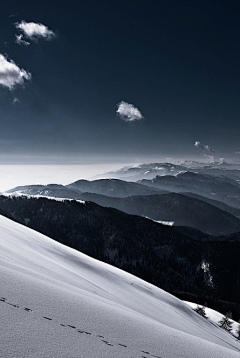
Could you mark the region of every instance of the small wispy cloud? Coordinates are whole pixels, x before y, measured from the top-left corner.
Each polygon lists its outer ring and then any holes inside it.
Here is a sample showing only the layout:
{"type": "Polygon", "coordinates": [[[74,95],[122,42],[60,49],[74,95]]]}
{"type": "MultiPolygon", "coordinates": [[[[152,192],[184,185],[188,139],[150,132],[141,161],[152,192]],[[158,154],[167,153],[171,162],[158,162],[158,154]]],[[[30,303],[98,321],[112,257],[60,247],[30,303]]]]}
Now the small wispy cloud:
{"type": "Polygon", "coordinates": [[[14,16],[18,15],[18,13],[14,13],[14,14],[9,15],[9,17],[16,17],[14,16]]]}
{"type": "Polygon", "coordinates": [[[20,98],[14,97],[13,102],[11,102],[15,105],[19,103],[20,103],[22,102],[18,99],[20,98]]]}
{"type": "Polygon", "coordinates": [[[23,37],[23,35],[21,34],[19,35],[15,35],[15,42],[20,45],[29,46],[30,44],[30,43],[22,39],[23,37]]]}
{"type": "Polygon", "coordinates": [[[215,152],[215,150],[214,150],[208,145],[204,145],[204,149],[210,152],[215,152]]]}
{"type": "Polygon", "coordinates": [[[38,41],[38,39],[42,38],[49,41],[56,37],[56,34],[46,26],[40,23],[29,22],[25,22],[24,20],[19,23],[14,23],[15,27],[22,33],[20,35],[16,35],[16,41],[19,45],[23,44],[26,45],[23,41],[25,42],[25,38],[26,39],[33,41],[38,41]],[[21,36],[20,38],[18,37],[21,36]]]}
{"type": "Polygon", "coordinates": [[[5,56],[1,54],[0,55],[0,85],[1,85],[8,88],[9,90],[13,90],[15,86],[19,85],[23,86],[25,80],[27,81],[31,79],[31,73],[27,72],[26,70],[22,69],[16,65],[13,61],[9,59],[5,56]]]}
{"type": "Polygon", "coordinates": [[[117,106],[117,110],[116,112],[122,120],[126,121],[127,122],[134,122],[132,121],[140,120],[144,118],[138,108],[137,108],[133,105],[123,101],[121,101],[117,106]]]}
{"type": "Polygon", "coordinates": [[[240,151],[236,151],[235,154],[240,154],[240,151]]]}
{"type": "Polygon", "coordinates": [[[195,141],[194,145],[195,147],[199,147],[210,152],[215,152],[215,150],[214,150],[208,145],[202,145],[199,141],[195,141]]]}

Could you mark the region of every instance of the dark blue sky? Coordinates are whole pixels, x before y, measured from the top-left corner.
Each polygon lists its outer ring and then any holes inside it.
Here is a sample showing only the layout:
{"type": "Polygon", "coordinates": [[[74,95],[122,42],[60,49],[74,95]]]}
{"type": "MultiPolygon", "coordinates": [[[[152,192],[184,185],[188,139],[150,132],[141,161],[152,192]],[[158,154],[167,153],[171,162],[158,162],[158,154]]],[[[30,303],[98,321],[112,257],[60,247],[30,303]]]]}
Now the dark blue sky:
{"type": "Polygon", "coordinates": [[[19,67],[31,73],[32,79],[25,82],[25,86],[17,86],[12,90],[0,85],[0,162],[29,160],[33,162],[60,161],[64,162],[95,158],[108,158],[113,161],[135,158],[155,159],[159,157],[180,157],[189,158],[211,154],[193,145],[196,140],[214,147],[216,159],[222,156],[239,161],[240,139],[240,5],[239,1],[124,0],[34,1],[9,1],[0,5],[1,30],[0,35],[0,54],[7,54],[19,67]],[[22,21],[44,24],[58,36],[48,41],[42,39],[27,46],[15,44],[15,36],[18,32],[13,24],[22,21]],[[116,115],[117,103],[125,101],[137,107],[144,117],[141,121],[125,122],[116,115]]]}

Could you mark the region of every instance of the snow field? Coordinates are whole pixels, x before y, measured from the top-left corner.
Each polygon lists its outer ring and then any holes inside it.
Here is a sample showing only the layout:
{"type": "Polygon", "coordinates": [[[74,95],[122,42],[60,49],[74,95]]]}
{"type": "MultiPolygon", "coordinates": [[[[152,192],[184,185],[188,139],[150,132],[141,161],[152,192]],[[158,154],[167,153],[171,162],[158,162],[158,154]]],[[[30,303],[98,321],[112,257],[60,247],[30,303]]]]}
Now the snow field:
{"type": "Polygon", "coordinates": [[[196,314],[187,304],[158,288],[123,271],[89,257],[54,241],[47,237],[4,217],[0,216],[0,312],[1,316],[0,341],[0,358],[44,358],[48,357],[67,358],[91,357],[114,358],[130,357],[193,358],[210,358],[240,357],[240,343],[230,335],[196,314]]]}

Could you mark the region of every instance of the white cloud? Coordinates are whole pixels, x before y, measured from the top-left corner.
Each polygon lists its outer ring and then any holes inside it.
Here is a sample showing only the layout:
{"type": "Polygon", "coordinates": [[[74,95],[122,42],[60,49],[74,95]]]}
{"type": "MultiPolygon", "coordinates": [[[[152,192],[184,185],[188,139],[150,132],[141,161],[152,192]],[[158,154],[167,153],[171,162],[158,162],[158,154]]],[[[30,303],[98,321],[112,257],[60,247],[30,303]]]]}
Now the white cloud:
{"type": "Polygon", "coordinates": [[[240,151],[236,151],[235,154],[240,154],[240,151]]]}
{"type": "Polygon", "coordinates": [[[15,85],[19,85],[23,86],[24,84],[24,80],[30,80],[31,78],[31,74],[23,69],[21,69],[11,60],[6,58],[4,55],[0,54],[0,85],[6,87],[10,90],[14,89],[15,85]]]}
{"type": "Polygon", "coordinates": [[[194,146],[199,147],[201,147],[203,150],[204,148],[200,143],[199,141],[195,141],[194,146]]]}
{"type": "MultiPolygon", "coordinates": [[[[15,23],[15,27],[22,32],[22,36],[27,39],[34,41],[36,41],[40,38],[44,38],[46,40],[52,40],[56,35],[53,31],[48,29],[48,27],[40,23],[28,22],[22,21],[19,23],[15,23]]],[[[20,40],[23,41],[21,36],[20,40]]]]}
{"type": "Polygon", "coordinates": [[[16,39],[15,41],[17,44],[26,46],[30,45],[30,43],[22,39],[23,37],[23,35],[21,34],[19,35],[15,35],[16,39]]]}
{"type": "Polygon", "coordinates": [[[116,112],[120,117],[121,119],[127,122],[130,122],[143,119],[144,118],[139,110],[133,105],[123,101],[122,101],[117,105],[118,107],[116,112]]]}

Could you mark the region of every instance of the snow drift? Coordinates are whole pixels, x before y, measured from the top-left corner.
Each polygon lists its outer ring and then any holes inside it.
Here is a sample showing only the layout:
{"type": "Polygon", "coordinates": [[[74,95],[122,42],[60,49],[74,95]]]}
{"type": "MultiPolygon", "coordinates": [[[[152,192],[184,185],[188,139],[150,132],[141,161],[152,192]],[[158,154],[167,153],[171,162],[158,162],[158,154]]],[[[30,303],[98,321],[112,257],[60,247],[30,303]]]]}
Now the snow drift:
{"type": "Polygon", "coordinates": [[[210,358],[240,357],[240,343],[230,335],[194,312],[187,304],[158,288],[121,270],[96,260],[56,242],[49,238],[0,215],[0,310],[1,314],[0,357],[9,358],[39,358],[54,357],[60,358],[99,357],[120,358],[124,357],[199,358],[212,357],[210,358]]]}

